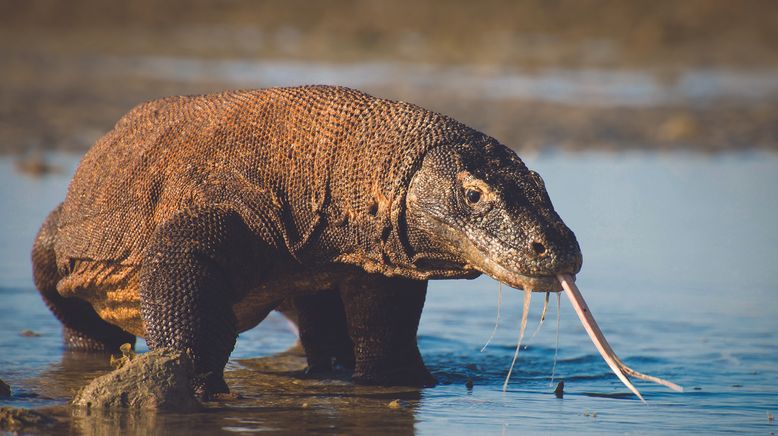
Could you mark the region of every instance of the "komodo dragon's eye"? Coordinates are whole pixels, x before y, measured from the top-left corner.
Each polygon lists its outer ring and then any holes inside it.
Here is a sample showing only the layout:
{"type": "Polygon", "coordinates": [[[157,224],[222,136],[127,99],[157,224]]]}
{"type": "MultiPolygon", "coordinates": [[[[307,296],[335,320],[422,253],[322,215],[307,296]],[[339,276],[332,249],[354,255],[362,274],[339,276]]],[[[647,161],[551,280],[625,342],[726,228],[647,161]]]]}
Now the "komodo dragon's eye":
{"type": "Polygon", "coordinates": [[[468,204],[473,205],[477,203],[481,200],[482,195],[480,191],[476,189],[474,189],[470,188],[466,190],[465,195],[466,201],[467,199],[468,204]]]}

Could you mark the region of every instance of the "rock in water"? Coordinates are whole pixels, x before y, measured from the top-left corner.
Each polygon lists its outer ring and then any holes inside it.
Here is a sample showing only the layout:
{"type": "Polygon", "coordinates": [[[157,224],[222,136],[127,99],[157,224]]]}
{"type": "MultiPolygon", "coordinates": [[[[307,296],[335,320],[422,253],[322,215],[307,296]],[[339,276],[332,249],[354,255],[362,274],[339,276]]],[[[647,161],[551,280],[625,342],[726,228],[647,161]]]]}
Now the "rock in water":
{"type": "Polygon", "coordinates": [[[4,382],[0,379],[0,397],[7,397],[11,395],[11,390],[9,385],[4,382]]]}
{"type": "Polygon", "coordinates": [[[116,409],[123,408],[186,411],[198,410],[201,406],[192,388],[193,362],[187,353],[168,349],[159,349],[138,356],[116,370],[95,379],[77,393],[72,402],[73,406],[94,409],[116,409]]]}

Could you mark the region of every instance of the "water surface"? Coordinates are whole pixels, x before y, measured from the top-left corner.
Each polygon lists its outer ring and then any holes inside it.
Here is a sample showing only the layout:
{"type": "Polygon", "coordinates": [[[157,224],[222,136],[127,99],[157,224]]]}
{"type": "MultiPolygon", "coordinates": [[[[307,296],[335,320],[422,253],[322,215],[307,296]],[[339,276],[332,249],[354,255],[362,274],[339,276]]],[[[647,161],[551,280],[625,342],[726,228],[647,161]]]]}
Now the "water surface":
{"type": "MultiPolygon", "coordinates": [[[[214,407],[206,413],[190,415],[71,417],[69,429],[89,433],[114,432],[118,429],[174,433],[280,431],[421,433],[475,433],[482,434],[576,432],[663,433],[776,432],[776,423],[768,421],[768,413],[778,414],[778,322],[775,318],[778,289],[773,276],[778,255],[778,230],[774,224],[778,206],[778,154],[748,153],[714,155],[631,153],[547,153],[522,156],[544,178],[557,210],[577,235],[584,254],[584,267],[577,281],[612,346],[627,364],[643,372],[667,378],[687,388],[681,395],[644,382],[636,382],[649,405],[632,397],[599,357],[563,296],[555,380],[566,381],[565,398],[555,399],[551,382],[555,344],[556,298],[544,327],[523,348],[507,392],[501,389],[514,348],[522,296],[518,292],[505,288],[501,326],[490,347],[479,353],[494,324],[497,284],[489,279],[432,282],[419,333],[420,348],[430,369],[442,384],[424,390],[357,388],[345,382],[302,381],[288,373],[300,360],[254,359],[285,351],[296,339],[283,317],[273,315],[256,329],[242,334],[229,366],[228,381],[246,399],[214,407]],[[388,408],[387,403],[399,398],[400,408],[388,408]]],[[[50,209],[60,202],[79,157],[70,155],[51,155],[60,172],[35,179],[18,173],[11,158],[0,158],[0,308],[0,377],[14,388],[14,395],[0,404],[23,407],[63,405],[77,386],[108,368],[104,360],[63,352],[59,327],[32,287],[28,250],[38,226],[50,209]],[[18,335],[27,328],[41,334],[37,338],[18,335]]],[[[542,297],[535,294],[528,330],[533,332],[541,309],[542,297]]]]}

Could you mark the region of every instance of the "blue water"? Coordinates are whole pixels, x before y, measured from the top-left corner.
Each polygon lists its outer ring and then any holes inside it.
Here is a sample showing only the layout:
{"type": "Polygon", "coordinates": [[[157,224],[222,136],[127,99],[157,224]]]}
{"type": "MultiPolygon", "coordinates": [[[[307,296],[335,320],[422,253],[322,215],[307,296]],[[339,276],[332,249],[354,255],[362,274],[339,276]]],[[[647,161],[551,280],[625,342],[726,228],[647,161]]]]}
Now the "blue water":
{"type": "MultiPolygon", "coordinates": [[[[209,414],[156,420],[148,430],[172,432],[288,430],[318,432],[358,432],[397,429],[419,433],[494,434],[566,432],[585,433],[696,433],[741,432],[768,434],[778,429],[767,413],[778,414],[778,286],[773,278],[778,257],[778,155],[760,152],[716,155],[635,153],[547,153],[522,156],[530,167],[539,171],[560,214],[577,235],[584,254],[584,266],[577,282],[604,332],[621,359],[639,371],[667,378],[687,388],[683,394],[641,381],[635,383],[649,403],[645,405],[629,394],[599,357],[563,295],[555,380],[565,380],[565,398],[555,399],[551,379],[556,336],[556,299],[552,295],[550,312],[540,332],[522,350],[507,392],[501,390],[517,338],[522,294],[504,288],[501,325],[489,348],[479,352],[494,326],[498,284],[485,277],[472,281],[438,281],[431,283],[420,331],[420,345],[426,364],[442,383],[409,398],[401,411],[369,409],[369,416],[354,422],[354,404],[345,406],[333,399],[327,406],[299,410],[225,407],[209,414]],[[471,390],[464,385],[469,378],[474,382],[471,390]]],[[[90,374],[106,370],[99,365],[81,362],[62,350],[59,326],[31,286],[29,251],[35,231],[49,210],[61,201],[78,157],[56,154],[51,159],[62,171],[37,179],[16,172],[12,159],[0,158],[0,348],[0,377],[15,389],[11,399],[0,399],[0,405],[31,407],[64,404],[69,392],[50,386],[77,373],[90,374]],[[29,328],[41,336],[24,338],[18,334],[29,328]]],[[[273,316],[257,328],[241,335],[232,359],[273,355],[294,343],[294,335],[281,316],[273,316]]],[[[535,294],[526,336],[534,331],[542,306],[542,295],[535,294]]]]}

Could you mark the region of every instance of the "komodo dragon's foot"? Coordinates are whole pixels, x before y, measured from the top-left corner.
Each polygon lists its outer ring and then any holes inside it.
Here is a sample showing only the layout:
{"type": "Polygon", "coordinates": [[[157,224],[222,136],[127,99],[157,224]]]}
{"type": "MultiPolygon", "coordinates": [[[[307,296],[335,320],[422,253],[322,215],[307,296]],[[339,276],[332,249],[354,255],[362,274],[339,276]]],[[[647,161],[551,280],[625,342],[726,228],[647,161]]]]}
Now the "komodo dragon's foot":
{"type": "Polygon", "coordinates": [[[327,361],[317,362],[313,362],[309,361],[308,365],[305,370],[305,376],[312,378],[326,378],[334,375],[350,373],[354,370],[355,366],[353,356],[349,359],[341,359],[334,357],[327,361]]]}
{"type": "Polygon", "coordinates": [[[201,401],[213,401],[217,400],[237,398],[237,395],[231,394],[229,388],[221,375],[210,374],[196,375],[193,381],[193,389],[196,397],[201,401]]]}
{"type": "Polygon", "coordinates": [[[285,316],[297,325],[301,344],[305,352],[307,363],[305,376],[312,378],[326,378],[346,373],[350,375],[355,366],[354,345],[349,335],[345,312],[342,301],[338,292],[334,290],[324,290],[288,299],[278,308],[285,316]]]}
{"type": "Polygon", "coordinates": [[[388,366],[374,367],[359,366],[351,378],[356,384],[386,386],[402,386],[425,387],[432,387],[437,384],[437,380],[433,377],[420,360],[417,365],[401,367],[388,366]]]}

